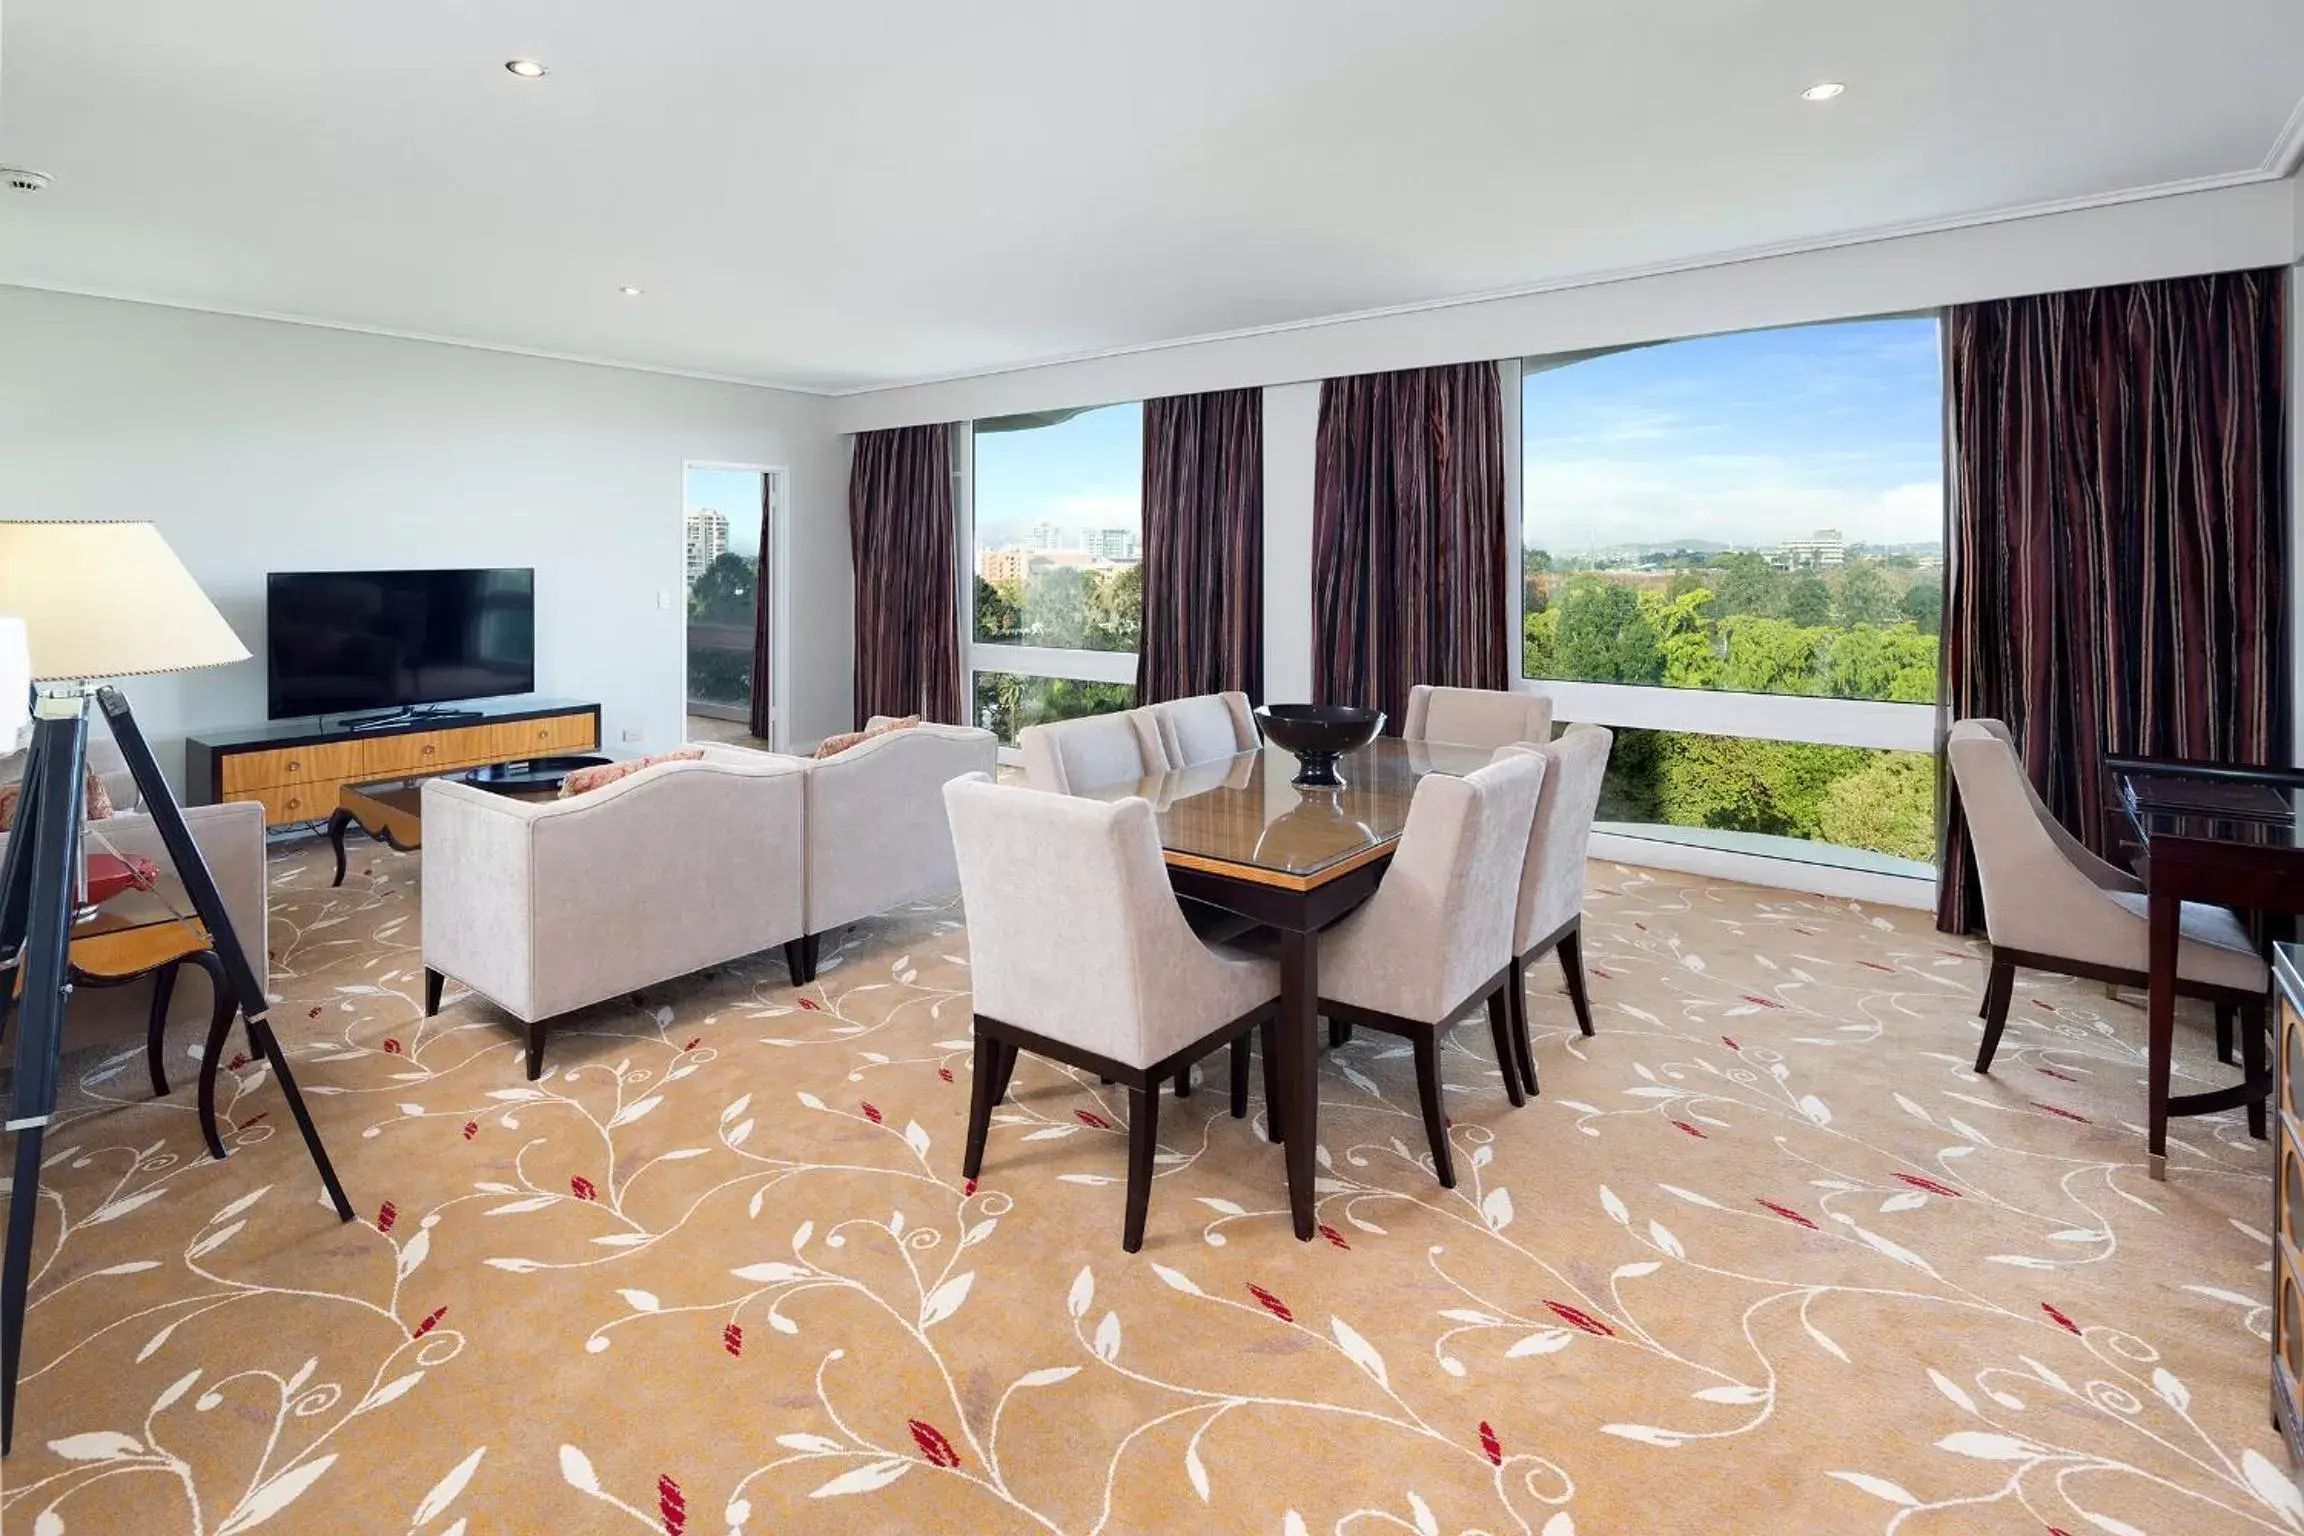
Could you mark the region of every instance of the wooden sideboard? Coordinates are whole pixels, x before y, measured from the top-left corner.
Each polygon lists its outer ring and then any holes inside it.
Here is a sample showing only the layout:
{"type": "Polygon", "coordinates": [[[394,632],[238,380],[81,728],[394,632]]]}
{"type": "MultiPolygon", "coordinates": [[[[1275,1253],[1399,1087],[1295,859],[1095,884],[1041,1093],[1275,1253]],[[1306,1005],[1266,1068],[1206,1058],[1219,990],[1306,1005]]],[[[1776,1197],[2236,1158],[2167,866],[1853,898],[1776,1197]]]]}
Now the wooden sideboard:
{"type": "Polygon", "coordinates": [[[420,777],[531,757],[598,751],[601,742],[598,703],[530,696],[474,701],[467,707],[480,717],[451,721],[417,718],[353,732],[293,721],[242,730],[203,733],[186,741],[186,799],[195,804],[249,799],[264,804],[268,827],[325,818],[338,807],[338,790],[345,784],[420,777]]]}

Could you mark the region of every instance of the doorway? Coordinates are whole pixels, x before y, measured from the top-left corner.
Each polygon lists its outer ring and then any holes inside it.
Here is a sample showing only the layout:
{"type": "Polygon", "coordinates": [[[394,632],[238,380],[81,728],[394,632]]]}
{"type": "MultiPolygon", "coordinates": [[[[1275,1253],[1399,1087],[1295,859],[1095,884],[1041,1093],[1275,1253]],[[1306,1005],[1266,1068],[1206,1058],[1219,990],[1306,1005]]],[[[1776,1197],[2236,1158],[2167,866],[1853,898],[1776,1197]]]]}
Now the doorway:
{"type": "Polygon", "coordinates": [[[686,628],[686,733],[689,741],[721,741],[767,750],[778,737],[772,666],[764,671],[757,665],[760,633],[771,631],[762,608],[772,600],[781,475],[768,467],[692,462],[684,466],[683,520],[686,628]]]}

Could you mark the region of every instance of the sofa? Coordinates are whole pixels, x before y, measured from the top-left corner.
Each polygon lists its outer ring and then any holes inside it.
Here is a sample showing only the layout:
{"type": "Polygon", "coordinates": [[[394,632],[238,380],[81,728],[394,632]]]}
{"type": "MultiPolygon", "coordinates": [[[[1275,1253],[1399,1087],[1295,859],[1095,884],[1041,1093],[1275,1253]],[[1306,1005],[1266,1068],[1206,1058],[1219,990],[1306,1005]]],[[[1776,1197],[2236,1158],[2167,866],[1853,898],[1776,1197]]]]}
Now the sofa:
{"type": "MultiPolygon", "coordinates": [[[[185,808],[185,822],[219,888],[235,930],[259,974],[267,973],[269,949],[265,828],[263,806],[249,801],[185,808]]],[[[116,814],[89,824],[88,850],[149,858],[166,873],[174,869],[154,821],[142,812],[138,791],[121,755],[100,724],[91,721],[87,759],[105,785],[116,814]]],[[[148,1028],[152,982],[125,987],[75,989],[67,1011],[65,1047],[70,1050],[143,1038],[148,1028]]],[[[198,984],[176,987],[171,1000],[170,1023],[191,1022],[204,1030],[213,1001],[198,984]]],[[[0,785],[20,780],[26,761],[22,752],[0,759],[0,785]]],[[[6,850],[8,834],[0,833],[0,854],[6,850]]]]}

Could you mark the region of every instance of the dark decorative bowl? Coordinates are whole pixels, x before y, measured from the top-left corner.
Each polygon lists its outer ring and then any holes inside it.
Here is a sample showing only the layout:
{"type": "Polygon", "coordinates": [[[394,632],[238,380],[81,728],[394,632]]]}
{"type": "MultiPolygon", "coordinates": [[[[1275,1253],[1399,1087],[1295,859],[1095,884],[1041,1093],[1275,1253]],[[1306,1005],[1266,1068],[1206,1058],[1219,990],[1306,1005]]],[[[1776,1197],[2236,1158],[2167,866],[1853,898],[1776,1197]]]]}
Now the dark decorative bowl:
{"type": "Polygon", "coordinates": [[[1301,787],[1338,787],[1344,783],[1337,771],[1338,758],[1369,743],[1383,727],[1385,717],[1381,711],[1345,706],[1305,704],[1272,704],[1256,711],[1254,716],[1268,739],[1297,757],[1301,770],[1292,782],[1301,787]]]}

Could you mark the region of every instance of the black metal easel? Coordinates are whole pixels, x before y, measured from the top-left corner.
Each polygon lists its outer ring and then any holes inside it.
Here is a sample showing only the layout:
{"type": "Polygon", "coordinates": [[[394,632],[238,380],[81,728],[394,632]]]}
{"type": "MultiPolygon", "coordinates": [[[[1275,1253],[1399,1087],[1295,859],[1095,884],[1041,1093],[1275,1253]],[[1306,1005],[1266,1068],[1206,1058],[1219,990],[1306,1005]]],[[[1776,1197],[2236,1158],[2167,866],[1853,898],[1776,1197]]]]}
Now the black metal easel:
{"type": "MultiPolygon", "coordinates": [[[[15,825],[0,863],[0,973],[20,969],[24,984],[6,1129],[17,1137],[0,1297],[0,1455],[12,1446],[15,1398],[31,1264],[43,1135],[57,1103],[64,1016],[69,993],[68,956],[80,868],[88,698],[96,699],[223,969],[226,983],[246,1022],[250,1045],[269,1062],[340,1220],[351,1220],[350,1206],[268,1021],[268,992],[230,921],[220,893],[124,697],[115,688],[42,690],[36,698],[33,733],[15,825]]],[[[0,1023],[9,1011],[8,990],[0,986],[0,1023]]]]}

